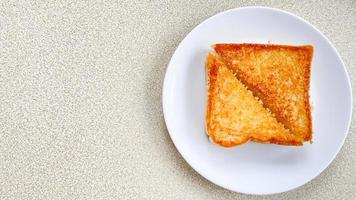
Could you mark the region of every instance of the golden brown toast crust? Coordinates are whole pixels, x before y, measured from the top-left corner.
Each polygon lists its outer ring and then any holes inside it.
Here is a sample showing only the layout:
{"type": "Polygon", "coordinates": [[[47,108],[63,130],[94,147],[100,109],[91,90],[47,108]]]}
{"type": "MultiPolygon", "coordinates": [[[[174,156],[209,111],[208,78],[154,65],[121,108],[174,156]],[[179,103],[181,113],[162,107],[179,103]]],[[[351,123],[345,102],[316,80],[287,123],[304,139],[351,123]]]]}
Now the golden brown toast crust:
{"type": "Polygon", "coordinates": [[[225,65],[216,55],[210,53],[207,58],[206,67],[208,87],[208,97],[206,115],[206,126],[208,134],[214,143],[225,147],[229,147],[239,145],[251,140],[258,142],[279,144],[286,145],[302,145],[303,139],[290,133],[290,131],[284,128],[282,124],[275,119],[268,109],[264,108],[261,102],[255,97],[246,88],[225,65]]]}
{"type": "Polygon", "coordinates": [[[227,66],[235,72],[237,77],[258,97],[263,101],[264,105],[272,111],[280,122],[281,122],[296,135],[303,137],[306,142],[312,140],[312,126],[309,96],[311,65],[313,50],[313,46],[296,46],[276,45],[254,44],[217,44],[212,46],[217,54],[223,59],[227,66]]]}

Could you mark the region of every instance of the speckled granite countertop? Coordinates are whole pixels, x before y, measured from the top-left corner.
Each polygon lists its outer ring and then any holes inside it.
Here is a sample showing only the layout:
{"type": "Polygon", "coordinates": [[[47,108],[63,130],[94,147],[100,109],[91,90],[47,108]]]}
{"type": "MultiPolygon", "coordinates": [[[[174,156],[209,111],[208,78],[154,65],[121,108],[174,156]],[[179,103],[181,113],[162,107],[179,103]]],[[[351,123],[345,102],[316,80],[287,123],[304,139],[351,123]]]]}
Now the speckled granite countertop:
{"type": "Polygon", "coordinates": [[[164,123],[161,102],[161,91],[165,70],[172,54],[179,43],[192,28],[210,16],[227,9],[250,5],[269,6],[286,10],[305,18],[323,32],[338,49],[347,67],[354,87],[356,74],[356,1],[334,2],[330,1],[311,3],[307,1],[286,2],[277,0],[248,2],[203,0],[205,1],[142,1],[135,3],[128,1],[74,1],[58,1],[50,3],[22,1],[2,1],[0,8],[0,190],[0,199],[225,199],[344,199],[356,199],[356,126],[354,119],[344,147],[333,163],[318,177],[309,183],[293,191],[272,196],[258,197],[230,192],[209,182],[195,172],[180,156],[170,139],[164,123]]]}

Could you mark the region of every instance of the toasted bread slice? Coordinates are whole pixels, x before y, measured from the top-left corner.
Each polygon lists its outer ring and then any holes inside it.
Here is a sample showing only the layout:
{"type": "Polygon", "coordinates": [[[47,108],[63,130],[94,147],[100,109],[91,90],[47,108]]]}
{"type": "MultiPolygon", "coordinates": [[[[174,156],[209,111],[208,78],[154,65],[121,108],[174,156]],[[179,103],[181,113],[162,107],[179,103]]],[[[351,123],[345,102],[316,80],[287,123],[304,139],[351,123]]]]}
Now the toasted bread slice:
{"type": "Polygon", "coordinates": [[[283,123],[292,133],[304,138],[305,141],[310,141],[312,138],[312,125],[309,98],[310,77],[313,52],[313,46],[291,46],[275,45],[253,44],[216,44],[213,47],[216,52],[236,75],[254,94],[261,99],[265,107],[269,108],[275,115],[279,122],[283,123]]]}
{"type": "Polygon", "coordinates": [[[208,96],[206,118],[206,124],[207,132],[213,142],[225,147],[229,147],[242,144],[250,140],[265,143],[271,143],[289,145],[302,145],[303,139],[292,134],[280,123],[273,116],[269,110],[263,107],[262,102],[255,97],[236,77],[215,54],[210,53],[207,58],[206,65],[208,88],[208,96]]]}

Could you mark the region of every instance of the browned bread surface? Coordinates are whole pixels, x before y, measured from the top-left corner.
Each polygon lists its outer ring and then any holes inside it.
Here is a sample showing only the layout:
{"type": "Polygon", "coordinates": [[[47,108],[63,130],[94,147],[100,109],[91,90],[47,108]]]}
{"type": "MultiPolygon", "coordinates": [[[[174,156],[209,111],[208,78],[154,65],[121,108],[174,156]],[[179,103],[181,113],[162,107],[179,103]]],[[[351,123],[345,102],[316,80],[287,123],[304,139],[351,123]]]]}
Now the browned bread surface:
{"type": "Polygon", "coordinates": [[[274,118],[270,111],[262,106],[262,102],[255,97],[235,76],[216,55],[210,53],[207,58],[206,65],[208,88],[208,96],[206,116],[206,124],[207,132],[213,142],[222,146],[229,147],[242,144],[250,140],[265,143],[271,143],[287,145],[302,145],[303,139],[293,134],[274,118]]]}
{"type": "Polygon", "coordinates": [[[283,123],[292,133],[304,138],[305,141],[310,141],[312,138],[312,125],[309,98],[310,77],[313,52],[313,46],[294,46],[276,45],[254,44],[216,44],[213,47],[217,54],[223,59],[225,63],[247,87],[253,94],[261,99],[265,107],[269,108],[275,115],[279,122],[283,123]]]}

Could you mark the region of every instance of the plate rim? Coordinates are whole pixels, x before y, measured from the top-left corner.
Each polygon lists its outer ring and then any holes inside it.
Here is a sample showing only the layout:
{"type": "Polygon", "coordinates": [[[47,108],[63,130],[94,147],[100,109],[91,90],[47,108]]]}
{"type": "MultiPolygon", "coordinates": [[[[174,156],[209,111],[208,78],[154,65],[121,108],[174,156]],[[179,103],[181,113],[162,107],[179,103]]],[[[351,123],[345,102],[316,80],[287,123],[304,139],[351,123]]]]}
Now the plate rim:
{"type": "Polygon", "coordinates": [[[254,195],[269,195],[282,193],[290,191],[298,188],[310,182],[320,175],[324,171],[325,171],[335,159],[344,145],[346,139],[349,133],[350,127],[352,122],[353,108],[353,101],[352,86],[349,74],[342,58],[339,53],[335,47],[331,42],[322,32],[309,22],[301,17],[288,11],[282,10],[282,9],[265,6],[244,6],[230,9],[219,12],[207,18],[197,25],[183,38],[174,51],[168,64],[166,70],[163,83],[162,92],[162,97],[163,115],[167,130],[170,137],[175,147],[179,153],[188,164],[192,168],[200,175],[207,180],[212,183],[227,190],[239,193],[254,195]],[[188,38],[191,33],[201,26],[208,22],[214,18],[224,15],[231,12],[237,12],[243,10],[250,10],[258,9],[267,10],[275,12],[279,12],[284,14],[289,15],[299,20],[309,26],[319,34],[331,46],[333,51],[336,55],[342,65],[343,71],[346,76],[347,81],[348,91],[350,95],[350,113],[348,117],[347,127],[346,131],[338,148],[330,160],[325,166],[321,167],[315,175],[307,181],[290,188],[286,190],[266,193],[268,192],[255,193],[243,191],[218,183],[214,180],[210,179],[203,173],[199,171],[192,165],[190,160],[182,152],[178,147],[176,143],[175,138],[171,132],[173,131],[167,118],[168,109],[169,109],[167,104],[168,98],[167,92],[168,88],[167,84],[169,75],[172,68],[172,61],[177,51],[183,42],[188,38]]]}

